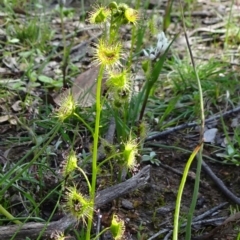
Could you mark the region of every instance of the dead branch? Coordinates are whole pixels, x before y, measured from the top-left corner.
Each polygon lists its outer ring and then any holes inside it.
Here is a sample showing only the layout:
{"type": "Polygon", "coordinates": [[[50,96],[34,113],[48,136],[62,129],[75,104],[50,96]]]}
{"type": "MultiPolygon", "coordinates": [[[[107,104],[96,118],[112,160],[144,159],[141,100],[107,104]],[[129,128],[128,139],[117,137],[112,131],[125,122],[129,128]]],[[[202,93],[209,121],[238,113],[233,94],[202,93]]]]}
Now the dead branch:
{"type": "MultiPolygon", "coordinates": [[[[147,137],[145,140],[146,142],[149,141],[157,139],[175,132],[183,129],[195,127],[199,125],[199,123],[197,122],[191,122],[193,123],[188,123],[180,125],[179,125],[175,127],[170,128],[162,132],[160,132],[151,136],[147,137]]],[[[215,121],[223,117],[223,118],[235,113],[239,112],[240,110],[240,106],[239,106],[235,108],[230,110],[223,113],[218,114],[211,117],[205,120],[205,124],[210,122],[215,121]]]]}
{"type": "Polygon", "coordinates": [[[204,162],[206,161],[202,161],[202,165],[203,169],[207,174],[214,182],[225,196],[236,204],[239,205],[240,205],[240,198],[238,197],[228,189],[221,179],[219,179],[207,164],[207,163],[204,162]]]}
{"type": "Polygon", "coordinates": [[[193,238],[193,240],[202,240],[213,239],[215,234],[219,233],[221,236],[221,230],[222,232],[223,228],[233,224],[233,223],[237,223],[236,224],[240,221],[240,212],[238,212],[234,214],[229,217],[220,225],[211,230],[208,234],[203,235],[196,237],[193,238]]]}

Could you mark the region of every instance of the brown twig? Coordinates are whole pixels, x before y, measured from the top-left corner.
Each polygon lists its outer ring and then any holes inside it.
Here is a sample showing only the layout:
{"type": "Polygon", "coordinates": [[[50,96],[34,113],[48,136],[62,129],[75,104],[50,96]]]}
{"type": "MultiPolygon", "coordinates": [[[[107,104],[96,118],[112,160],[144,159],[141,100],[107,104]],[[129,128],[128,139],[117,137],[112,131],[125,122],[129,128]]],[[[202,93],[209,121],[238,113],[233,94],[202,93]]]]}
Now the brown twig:
{"type": "Polygon", "coordinates": [[[196,222],[203,219],[203,218],[207,217],[211,215],[218,210],[229,203],[225,202],[220,204],[219,205],[212,208],[208,210],[202,214],[198,216],[193,218],[193,222],[196,222]]]}
{"type": "Polygon", "coordinates": [[[203,169],[214,182],[222,192],[225,196],[235,203],[239,205],[240,205],[240,198],[233,194],[225,185],[222,180],[218,178],[208,165],[203,161],[202,160],[202,165],[203,169]]]}
{"type": "Polygon", "coordinates": [[[240,218],[240,212],[238,212],[233,215],[232,215],[226,219],[223,223],[215,228],[207,234],[192,238],[194,240],[202,240],[213,239],[214,235],[219,232],[221,232],[222,229],[228,225],[233,223],[235,222],[239,222],[240,218]]]}
{"type": "MultiPolygon", "coordinates": [[[[193,123],[188,123],[176,126],[177,127],[170,128],[162,132],[160,132],[152,136],[147,137],[145,140],[145,141],[149,141],[157,139],[175,132],[184,129],[198,126],[200,124],[197,122],[191,122],[193,123]]],[[[240,106],[239,106],[235,108],[225,112],[225,113],[218,114],[211,117],[205,120],[205,124],[220,119],[222,117],[226,117],[234,113],[240,112],[240,106]]]]}

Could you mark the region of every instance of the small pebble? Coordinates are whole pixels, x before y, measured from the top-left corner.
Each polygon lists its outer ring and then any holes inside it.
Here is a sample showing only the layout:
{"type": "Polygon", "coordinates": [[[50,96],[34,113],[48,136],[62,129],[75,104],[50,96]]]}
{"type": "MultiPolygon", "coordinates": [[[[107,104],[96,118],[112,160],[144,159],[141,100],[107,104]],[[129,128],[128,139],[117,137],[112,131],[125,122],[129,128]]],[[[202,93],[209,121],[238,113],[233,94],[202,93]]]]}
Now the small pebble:
{"type": "Polygon", "coordinates": [[[122,199],[122,207],[126,209],[131,210],[135,207],[133,205],[129,200],[124,199],[123,201],[122,199]]]}

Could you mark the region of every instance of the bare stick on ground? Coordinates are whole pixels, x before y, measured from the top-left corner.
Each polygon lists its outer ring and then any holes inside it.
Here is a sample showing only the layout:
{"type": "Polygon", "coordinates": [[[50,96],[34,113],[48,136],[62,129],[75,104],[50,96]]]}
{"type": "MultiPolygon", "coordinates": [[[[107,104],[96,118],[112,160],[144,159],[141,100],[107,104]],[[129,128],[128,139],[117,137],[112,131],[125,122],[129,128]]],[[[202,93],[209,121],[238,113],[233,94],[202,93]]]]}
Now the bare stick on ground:
{"type": "MultiPolygon", "coordinates": [[[[175,126],[177,127],[170,128],[162,132],[157,133],[152,136],[147,137],[145,140],[145,141],[149,141],[157,139],[175,132],[184,129],[198,126],[200,124],[197,122],[193,122],[191,123],[186,123],[181,125],[175,126]]],[[[215,115],[205,120],[205,124],[210,122],[215,121],[223,117],[223,118],[235,113],[240,112],[240,106],[237,107],[231,110],[227,111],[224,113],[215,115]]]]}

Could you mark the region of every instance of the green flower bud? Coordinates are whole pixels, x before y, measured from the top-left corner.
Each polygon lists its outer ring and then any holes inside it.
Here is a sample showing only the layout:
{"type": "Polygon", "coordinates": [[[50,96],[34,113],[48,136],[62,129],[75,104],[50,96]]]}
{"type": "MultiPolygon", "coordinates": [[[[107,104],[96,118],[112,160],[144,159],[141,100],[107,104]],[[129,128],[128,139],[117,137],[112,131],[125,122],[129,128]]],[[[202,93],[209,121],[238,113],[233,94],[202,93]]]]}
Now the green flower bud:
{"type": "Polygon", "coordinates": [[[104,7],[95,7],[93,11],[91,12],[90,13],[89,18],[89,22],[93,24],[99,24],[105,22],[106,22],[109,17],[111,13],[110,10],[104,7]]]}
{"type": "Polygon", "coordinates": [[[111,2],[108,6],[109,9],[113,10],[114,9],[118,9],[118,6],[116,2],[111,2]]]}
{"type": "Polygon", "coordinates": [[[124,239],[124,235],[125,229],[124,221],[120,219],[117,215],[113,215],[112,221],[111,223],[110,230],[112,234],[114,239],[116,240],[120,240],[124,239]]]}

